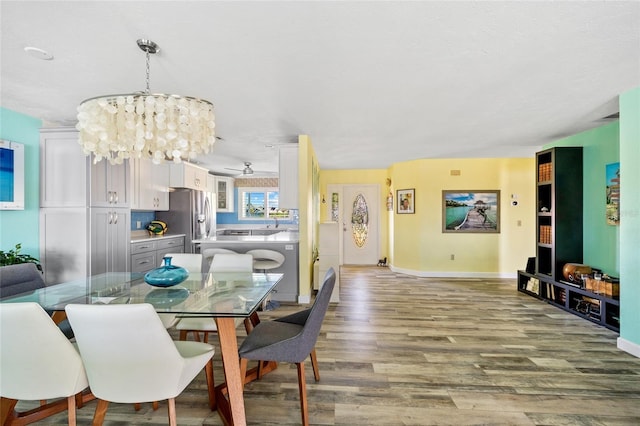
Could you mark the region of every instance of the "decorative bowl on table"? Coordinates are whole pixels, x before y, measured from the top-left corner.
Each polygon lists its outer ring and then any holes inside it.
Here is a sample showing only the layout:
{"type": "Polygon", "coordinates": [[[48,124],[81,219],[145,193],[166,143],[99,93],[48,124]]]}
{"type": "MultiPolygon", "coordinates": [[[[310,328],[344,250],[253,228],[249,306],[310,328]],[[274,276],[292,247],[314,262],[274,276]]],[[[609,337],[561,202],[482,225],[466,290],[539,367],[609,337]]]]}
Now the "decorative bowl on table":
{"type": "Polygon", "coordinates": [[[163,258],[164,264],[160,267],[147,272],[144,277],[145,282],[150,285],[158,287],[170,287],[181,283],[187,279],[189,275],[188,271],[184,268],[176,265],[171,265],[171,257],[167,256],[163,258]]]}

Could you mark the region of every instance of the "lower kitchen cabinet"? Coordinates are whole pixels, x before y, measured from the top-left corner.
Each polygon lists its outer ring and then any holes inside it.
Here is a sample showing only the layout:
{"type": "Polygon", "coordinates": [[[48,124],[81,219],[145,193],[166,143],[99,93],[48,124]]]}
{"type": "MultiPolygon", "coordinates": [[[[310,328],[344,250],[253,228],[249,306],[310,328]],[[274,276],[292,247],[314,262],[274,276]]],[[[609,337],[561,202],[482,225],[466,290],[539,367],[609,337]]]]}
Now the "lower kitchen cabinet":
{"type": "Polygon", "coordinates": [[[144,273],[159,266],[164,256],[169,253],[184,253],[184,236],[172,236],[170,237],[158,237],[152,240],[147,240],[131,243],[131,272],[136,273],[144,273]]]}
{"type": "Polygon", "coordinates": [[[94,208],[90,212],[91,232],[91,249],[90,253],[91,263],[91,275],[109,272],[118,272],[129,271],[130,251],[130,209],[94,208]]]}

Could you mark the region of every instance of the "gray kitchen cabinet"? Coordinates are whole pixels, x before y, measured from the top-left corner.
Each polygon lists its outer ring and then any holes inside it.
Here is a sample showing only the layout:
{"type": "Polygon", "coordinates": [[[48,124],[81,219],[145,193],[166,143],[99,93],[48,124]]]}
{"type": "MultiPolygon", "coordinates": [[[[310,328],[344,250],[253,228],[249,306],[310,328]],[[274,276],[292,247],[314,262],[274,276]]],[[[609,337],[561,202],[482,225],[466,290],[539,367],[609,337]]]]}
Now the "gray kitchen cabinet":
{"type": "Polygon", "coordinates": [[[217,212],[235,212],[234,193],[235,189],[234,184],[234,179],[230,177],[220,176],[215,177],[217,200],[217,212]]]}
{"type": "Polygon", "coordinates": [[[245,253],[250,250],[261,249],[274,250],[286,256],[283,264],[277,268],[267,271],[270,273],[282,273],[284,278],[277,284],[271,297],[272,300],[284,302],[297,302],[299,293],[299,241],[283,242],[272,241],[267,243],[264,242],[236,240],[230,240],[206,241],[201,242],[199,249],[202,254],[208,249],[215,248],[223,248],[232,250],[238,253],[245,253]]]}
{"type": "Polygon", "coordinates": [[[175,237],[164,237],[153,240],[147,240],[131,243],[131,272],[144,273],[159,266],[163,257],[169,253],[184,253],[184,236],[177,236],[175,237]]]}
{"type": "Polygon", "coordinates": [[[298,145],[293,146],[284,146],[279,148],[279,207],[287,209],[299,209],[298,189],[299,185],[298,162],[298,145]]]}
{"type": "Polygon", "coordinates": [[[185,245],[184,241],[184,237],[178,237],[174,238],[165,238],[158,241],[157,245],[157,249],[158,263],[166,254],[171,253],[183,253],[185,245]]]}
{"type": "Polygon", "coordinates": [[[131,206],[132,210],[154,211],[165,211],[169,210],[169,165],[165,163],[157,165],[153,163],[150,159],[129,159],[130,166],[131,198],[131,206]]]}
{"type": "Polygon", "coordinates": [[[55,207],[86,207],[88,190],[87,183],[89,162],[87,156],[83,153],[78,141],[78,132],[71,128],[62,128],[60,129],[42,129],[40,137],[40,207],[44,208],[55,207]]]}
{"type": "Polygon", "coordinates": [[[130,253],[130,213],[128,209],[92,208],[90,216],[91,229],[90,244],[91,250],[90,255],[91,263],[91,275],[99,274],[109,272],[118,272],[129,271],[130,253]]]}
{"type": "Polygon", "coordinates": [[[204,191],[207,191],[207,184],[208,170],[190,163],[184,162],[178,164],[174,163],[169,163],[170,173],[170,187],[175,188],[187,188],[204,191]]]}
{"type": "Polygon", "coordinates": [[[127,160],[122,164],[111,164],[105,159],[95,164],[91,161],[91,207],[129,207],[130,190],[129,185],[129,165],[127,160]]]}
{"type": "Polygon", "coordinates": [[[40,227],[40,260],[42,264],[45,283],[51,285],[83,278],[89,275],[90,266],[88,253],[89,223],[88,212],[85,207],[70,208],[66,207],[63,208],[42,208],[39,213],[40,227]]]}
{"type": "Polygon", "coordinates": [[[40,212],[40,258],[43,268],[46,285],[77,279],[107,271],[129,272],[130,225],[130,210],[128,206],[129,180],[128,164],[112,167],[107,160],[93,166],[91,157],[85,156],[78,142],[78,131],[72,128],[41,129],[40,144],[41,205],[40,212]]]}

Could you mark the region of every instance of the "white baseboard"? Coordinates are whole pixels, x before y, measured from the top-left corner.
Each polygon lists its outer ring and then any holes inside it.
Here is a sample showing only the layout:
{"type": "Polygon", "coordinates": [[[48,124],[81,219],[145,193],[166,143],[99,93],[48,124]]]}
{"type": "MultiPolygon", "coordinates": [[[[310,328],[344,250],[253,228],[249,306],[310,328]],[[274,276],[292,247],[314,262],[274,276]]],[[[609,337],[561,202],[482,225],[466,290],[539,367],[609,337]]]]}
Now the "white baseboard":
{"type": "Polygon", "coordinates": [[[617,342],[617,348],[628,353],[636,357],[640,358],[640,345],[629,341],[620,337],[618,337],[617,342]]]}
{"type": "Polygon", "coordinates": [[[299,296],[298,299],[298,304],[307,304],[311,303],[311,295],[306,295],[304,296],[299,296]]]}
{"type": "Polygon", "coordinates": [[[488,272],[448,272],[426,271],[422,271],[400,268],[390,265],[389,269],[394,272],[420,277],[432,278],[510,278],[517,279],[517,272],[510,273],[488,272]]]}

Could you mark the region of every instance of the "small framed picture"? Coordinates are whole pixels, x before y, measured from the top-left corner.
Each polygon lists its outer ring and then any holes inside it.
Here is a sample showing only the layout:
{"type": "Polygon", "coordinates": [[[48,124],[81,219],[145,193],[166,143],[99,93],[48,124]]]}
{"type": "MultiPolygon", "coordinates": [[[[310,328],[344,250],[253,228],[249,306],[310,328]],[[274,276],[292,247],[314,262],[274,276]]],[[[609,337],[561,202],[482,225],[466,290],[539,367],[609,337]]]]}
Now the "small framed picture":
{"type": "Polygon", "coordinates": [[[415,213],[415,189],[404,189],[400,190],[397,190],[397,214],[411,214],[415,213]]]}

